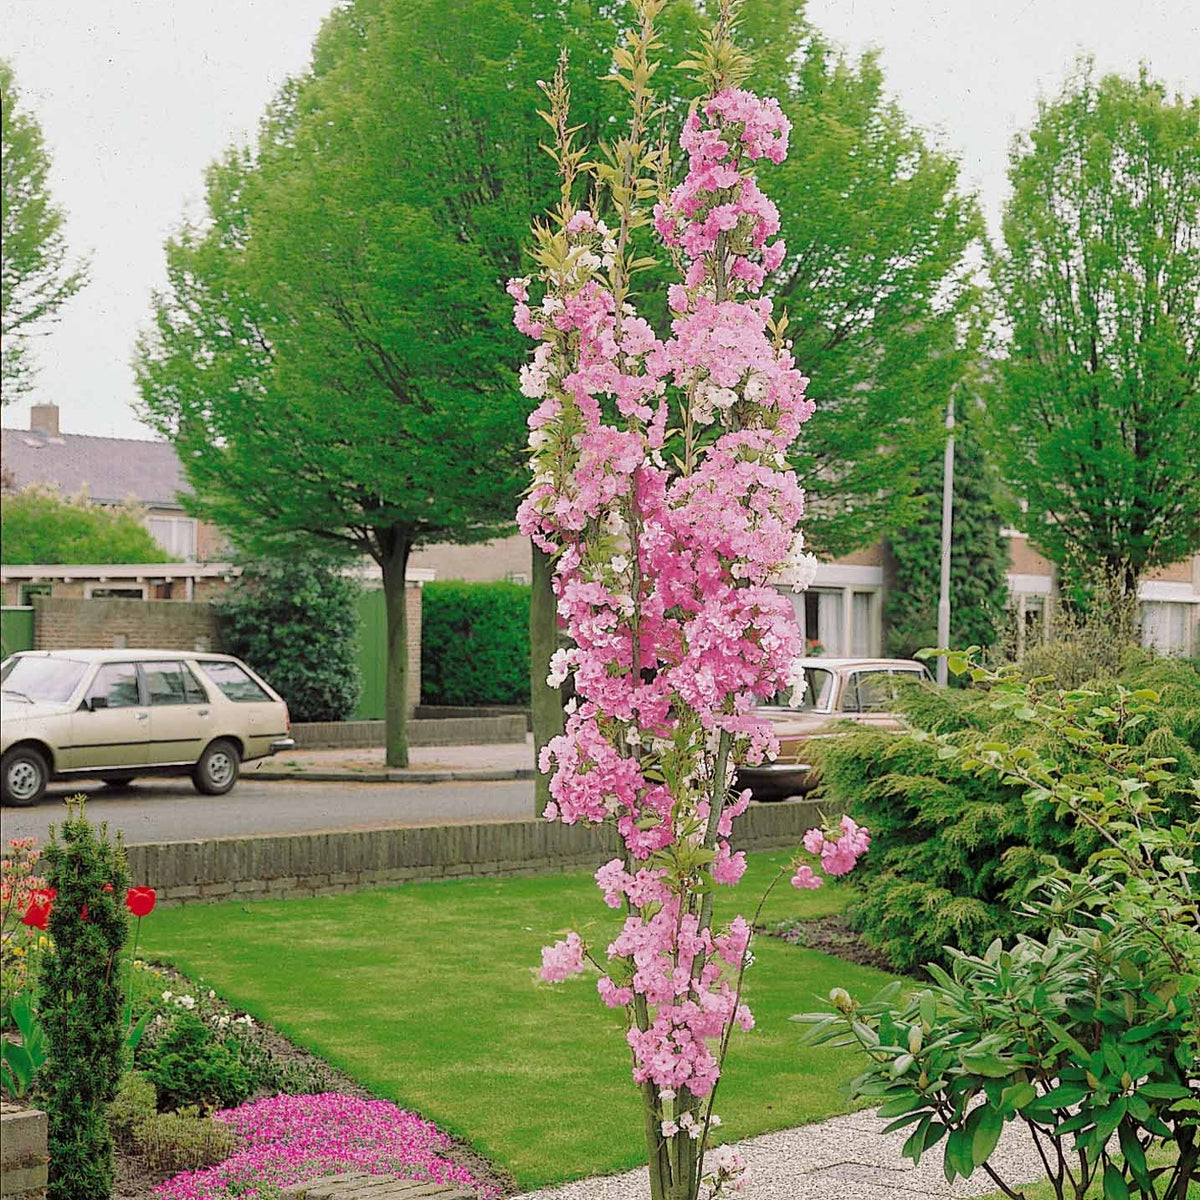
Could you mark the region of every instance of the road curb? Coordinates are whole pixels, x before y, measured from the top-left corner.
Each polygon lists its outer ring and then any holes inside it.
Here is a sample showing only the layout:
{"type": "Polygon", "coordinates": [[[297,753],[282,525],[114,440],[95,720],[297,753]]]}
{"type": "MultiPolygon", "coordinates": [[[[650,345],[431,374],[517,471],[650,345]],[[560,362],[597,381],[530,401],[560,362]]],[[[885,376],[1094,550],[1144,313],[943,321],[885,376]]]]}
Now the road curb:
{"type": "Polygon", "coordinates": [[[531,780],[535,777],[533,768],[513,768],[515,769],[441,770],[427,771],[400,769],[383,772],[317,771],[245,771],[241,779],[248,781],[295,781],[318,782],[397,783],[488,782],[531,780]]]}

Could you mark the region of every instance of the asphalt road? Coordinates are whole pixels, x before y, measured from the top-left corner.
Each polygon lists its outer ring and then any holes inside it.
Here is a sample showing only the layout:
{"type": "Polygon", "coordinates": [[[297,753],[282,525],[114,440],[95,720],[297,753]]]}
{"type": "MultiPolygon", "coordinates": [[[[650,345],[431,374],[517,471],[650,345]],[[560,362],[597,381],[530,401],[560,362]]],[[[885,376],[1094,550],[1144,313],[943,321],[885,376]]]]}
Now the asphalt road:
{"type": "Polygon", "coordinates": [[[127,843],[188,840],[234,836],[510,819],[533,816],[533,783],[529,781],[472,783],[396,784],[240,781],[227,796],[200,796],[187,779],[142,780],[119,792],[92,782],[51,785],[41,803],[33,808],[4,807],[0,812],[4,840],[30,835],[45,840],[49,824],[62,818],[64,798],[83,792],[89,797],[87,811],[91,820],[108,822],[110,829],[123,831],[127,843]]]}

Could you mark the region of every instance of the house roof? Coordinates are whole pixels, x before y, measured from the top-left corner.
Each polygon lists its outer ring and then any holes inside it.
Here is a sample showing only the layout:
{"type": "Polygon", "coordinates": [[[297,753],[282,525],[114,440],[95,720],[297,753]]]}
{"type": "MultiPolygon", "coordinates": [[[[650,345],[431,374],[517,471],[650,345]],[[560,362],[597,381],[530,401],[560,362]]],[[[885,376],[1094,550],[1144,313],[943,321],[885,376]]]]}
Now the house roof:
{"type": "Polygon", "coordinates": [[[182,508],[177,494],[190,491],[174,448],[166,442],[70,434],[50,435],[34,430],[4,428],[0,433],[0,454],[6,479],[15,490],[39,484],[72,496],[84,490],[97,503],[119,503],[131,500],[146,506],[182,508]]]}

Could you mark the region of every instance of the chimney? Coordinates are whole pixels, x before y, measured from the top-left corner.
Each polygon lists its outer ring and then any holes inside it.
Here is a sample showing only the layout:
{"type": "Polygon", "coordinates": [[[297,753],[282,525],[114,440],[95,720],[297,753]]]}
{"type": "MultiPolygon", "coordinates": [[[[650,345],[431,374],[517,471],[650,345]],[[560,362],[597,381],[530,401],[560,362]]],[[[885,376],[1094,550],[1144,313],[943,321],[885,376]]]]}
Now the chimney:
{"type": "Polygon", "coordinates": [[[30,411],[30,431],[39,433],[48,438],[60,436],[59,417],[59,408],[55,403],[33,404],[30,411]]]}

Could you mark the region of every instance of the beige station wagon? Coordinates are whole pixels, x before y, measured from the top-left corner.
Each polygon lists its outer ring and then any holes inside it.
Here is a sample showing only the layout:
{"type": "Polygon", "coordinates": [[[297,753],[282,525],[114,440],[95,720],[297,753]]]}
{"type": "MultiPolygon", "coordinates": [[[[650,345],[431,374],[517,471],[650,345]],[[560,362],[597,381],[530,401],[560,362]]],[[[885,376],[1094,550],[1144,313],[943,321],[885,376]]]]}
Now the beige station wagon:
{"type": "Polygon", "coordinates": [[[286,703],[242,662],[228,655],[159,650],[100,650],[32,651],[15,654],[0,664],[0,791],[5,804],[30,805],[39,801],[51,779],[88,778],[119,787],[139,776],[190,775],[197,790],[208,795],[226,794],[237,780],[241,762],[294,748],[286,703]]]}
{"type": "Polygon", "coordinates": [[[914,659],[816,658],[799,659],[807,683],[799,706],[791,706],[789,695],[780,695],[775,702],[755,710],[770,721],[781,746],[776,760],[738,770],[737,786],[750,788],[755,799],[776,800],[811,790],[819,780],[805,751],[812,739],[833,736],[861,726],[897,730],[903,726],[894,706],[897,679],[929,680],[927,669],[914,659]]]}

